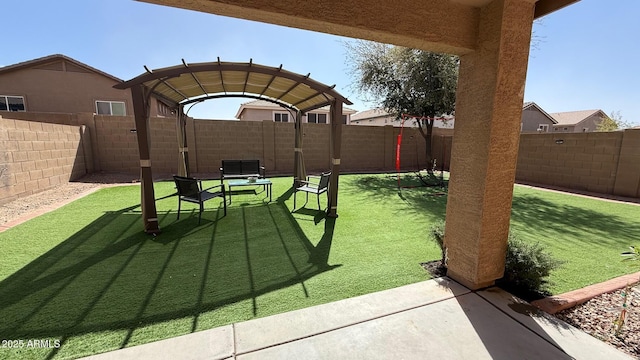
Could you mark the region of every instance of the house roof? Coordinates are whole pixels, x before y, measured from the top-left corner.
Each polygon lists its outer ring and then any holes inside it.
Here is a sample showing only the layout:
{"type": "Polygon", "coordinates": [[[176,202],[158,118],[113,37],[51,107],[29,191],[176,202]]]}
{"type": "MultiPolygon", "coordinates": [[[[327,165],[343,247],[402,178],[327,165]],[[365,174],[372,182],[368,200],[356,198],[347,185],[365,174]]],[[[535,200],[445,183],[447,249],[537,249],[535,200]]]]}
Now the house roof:
{"type": "Polygon", "coordinates": [[[595,114],[600,113],[601,116],[607,116],[602,110],[598,109],[592,110],[586,110],[565,112],[551,113],[550,115],[556,120],[558,125],[575,125],[589,117],[595,114]]]}
{"type": "Polygon", "coordinates": [[[65,61],[71,63],[76,66],[86,70],[106,77],[118,83],[122,83],[123,80],[105,72],[90,66],[67,56],[60,54],[51,55],[26,61],[3,67],[0,67],[0,75],[7,73],[24,69],[32,68],[54,63],[60,61],[65,61]]]}
{"type": "Polygon", "coordinates": [[[351,116],[351,121],[358,121],[360,120],[377,118],[392,116],[382,108],[374,108],[376,109],[371,109],[362,111],[355,114],[351,116]]]}
{"type": "MultiPolygon", "coordinates": [[[[239,119],[243,111],[248,108],[253,109],[273,110],[282,109],[280,105],[268,101],[262,100],[255,100],[247,102],[241,104],[235,116],[238,120],[239,119]]],[[[356,113],[356,111],[343,105],[343,114],[352,114],[356,113]]],[[[330,109],[329,106],[324,106],[315,110],[319,110],[329,112],[330,109]]]]}
{"type": "Polygon", "coordinates": [[[306,76],[288,71],[282,68],[271,67],[253,63],[250,59],[249,63],[223,62],[219,59],[213,62],[188,64],[183,60],[181,65],[151,70],[145,68],[147,72],[114,87],[120,89],[124,89],[142,85],[150,89],[156,94],[172,101],[176,104],[184,105],[209,99],[228,97],[246,97],[273,102],[289,108],[299,109],[304,112],[314,110],[330,104],[335,100],[347,105],[352,104],[349,100],[334,90],[335,85],[328,86],[310,78],[308,73],[306,76]]]}
{"type": "Polygon", "coordinates": [[[553,124],[557,124],[558,122],[556,119],[544,110],[538,105],[534,102],[525,102],[523,105],[523,110],[526,110],[530,108],[534,108],[536,109],[552,121],[553,124]]]}

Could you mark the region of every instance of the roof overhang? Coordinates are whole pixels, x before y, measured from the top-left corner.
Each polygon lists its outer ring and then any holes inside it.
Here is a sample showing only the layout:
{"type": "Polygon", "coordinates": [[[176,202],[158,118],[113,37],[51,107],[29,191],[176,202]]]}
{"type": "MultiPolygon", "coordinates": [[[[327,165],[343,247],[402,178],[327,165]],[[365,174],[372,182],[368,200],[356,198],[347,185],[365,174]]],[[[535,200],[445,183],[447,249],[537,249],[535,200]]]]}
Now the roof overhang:
{"type": "MultiPolygon", "coordinates": [[[[328,0],[318,1],[280,0],[266,1],[244,0],[138,0],[145,2],[244,19],[368,40],[437,52],[464,55],[476,50],[481,10],[493,0],[396,0],[392,1],[348,0],[328,0]],[[418,26],[414,24],[428,24],[428,26],[418,26]]],[[[527,0],[535,4],[534,18],[539,18],[580,0],[527,0]]]]}
{"type": "Polygon", "coordinates": [[[336,100],[347,105],[353,105],[350,101],[334,90],[335,85],[331,86],[326,85],[309,78],[310,73],[305,76],[285,70],[281,66],[277,68],[251,63],[221,62],[218,58],[218,62],[187,64],[184,60],[182,65],[158,69],[150,70],[132,79],[116,85],[116,89],[125,89],[139,85],[143,85],[156,95],[182,105],[214,98],[227,97],[246,97],[265,100],[287,107],[305,112],[329,105],[336,100]]]}

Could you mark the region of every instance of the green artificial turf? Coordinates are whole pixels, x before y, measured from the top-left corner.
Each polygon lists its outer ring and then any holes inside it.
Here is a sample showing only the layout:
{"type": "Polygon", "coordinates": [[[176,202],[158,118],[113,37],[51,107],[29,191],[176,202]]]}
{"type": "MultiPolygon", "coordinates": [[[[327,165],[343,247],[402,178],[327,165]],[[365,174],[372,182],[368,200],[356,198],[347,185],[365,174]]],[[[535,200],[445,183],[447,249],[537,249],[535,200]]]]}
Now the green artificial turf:
{"type": "MultiPolygon", "coordinates": [[[[138,186],[107,188],[0,234],[0,242],[3,246],[3,260],[0,265],[0,339],[49,339],[62,341],[59,349],[22,348],[18,351],[0,349],[0,358],[73,358],[181,335],[222,325],[283,312],[391,288],[428,279],[428,275],[418,263],[438,258],[437,246],[425,239],[425,230],[434,219],[444,216],[444,198],[438,198],[437,212],[425,215],[410,202],[399,198],[393,180],[384,175],[368,182],[360,176],[342,176],[340,185],[339,219],[326,219],[316,207],[315,195],[303,209],[304,194],[298,196],[298,208],[292,213],[294,199],[290,190],[291,178],[273,178],[273,202],[265,203],[266,193],[239,187],[224,218],[220,199],[209,200],[200,227],[197,218],[196,205],[184,204],[180,220],[176,219],[177,199],[173,195],[173,182],[155,183],[159,222],[162,233],[155,238],[142,232],[138,186]]],[[[326,194],[320,203],[326,206],[326,194]]]]}
{"type": "MultiPolygon", "coordinates": [[[[238,188],[224,218],[220,199],[209,200],[200,226],[195,205],[184,205],[179,221],[176,217],[177,202],[172,182],[156,182],[155,187],[161,232],[156,238],[143,233],[139,203],[139,186],[107,188],[0,234],[1,251],[0,274],[0,339],[38,339],[62,342],[61,348],[0,349],[0,358],[74,358],[163,339],[236,322],[320,304],[425,280],[430,277],[418,263],[440,258],[439,248],[427,238],[429,226],[445,216],[446,194],[441,187],[398,189],[395,175],[341,175],[337,219],[327,219],[316,207],[315,195],[303,209],[304,194],[299,194],[298,207],[294,212],[290,178],[273,178],[273,201],[269,204],[262,189],[238,188]]],[[[540,241],[567,264],[552,274],[553,292],[563,292],[633,271],[618,255],[638,239],[640,207],[599,201],[521,187],[515,187],[512,226],[526,241],[540,241]]],[[[401,184],[409,186],[420,183],[411,175],[402,178],[401,184]]],[[[326,207],[326,195],[320,203],[326,207]]]]}
{"type": "Polygon", "coordinates": [[[640,263],[623,261],[622,252],[627,251],[630,245],[640,245],[640,205],[626,204],[549,191],[544,191],[516,185],[512,207],[511,228],[523,240],[542,243],[556,258],[566,262],[550,275],[550,291],[555,295],[604,281],[622,275],[640,271],[640,263]]]}

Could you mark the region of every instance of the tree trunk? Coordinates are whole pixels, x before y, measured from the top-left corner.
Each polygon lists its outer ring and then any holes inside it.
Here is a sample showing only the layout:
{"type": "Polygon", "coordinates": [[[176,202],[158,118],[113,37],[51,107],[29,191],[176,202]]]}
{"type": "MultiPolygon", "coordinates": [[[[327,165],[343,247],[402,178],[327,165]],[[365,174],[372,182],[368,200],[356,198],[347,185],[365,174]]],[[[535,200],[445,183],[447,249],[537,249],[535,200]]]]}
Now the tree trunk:
{"type": "Polygon", "coordinates": [[[431,174],[433,171],[433,166],[432,143],[432,138],[434,121],[432,118],[427,120],[422,120],[418,122],[419,126],[419,130],[421,134],[425,140],[425,156],[427,165],[427,171],[431,174]]]}

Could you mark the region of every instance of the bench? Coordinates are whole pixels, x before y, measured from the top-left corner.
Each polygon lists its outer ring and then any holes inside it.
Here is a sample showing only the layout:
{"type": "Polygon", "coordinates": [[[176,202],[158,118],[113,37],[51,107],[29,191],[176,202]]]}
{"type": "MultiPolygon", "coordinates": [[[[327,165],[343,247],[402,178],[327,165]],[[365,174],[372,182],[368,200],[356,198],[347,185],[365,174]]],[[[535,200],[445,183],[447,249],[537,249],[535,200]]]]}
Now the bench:
{"type": "Polygon", "coordinates": [[[260,160],[222,160],[222,165],[220,168],[221,177],[220,178],[222,184],[225,179],[238,179],[259,178],[266,178],[264,166],[260,166],[260,160]]]}

